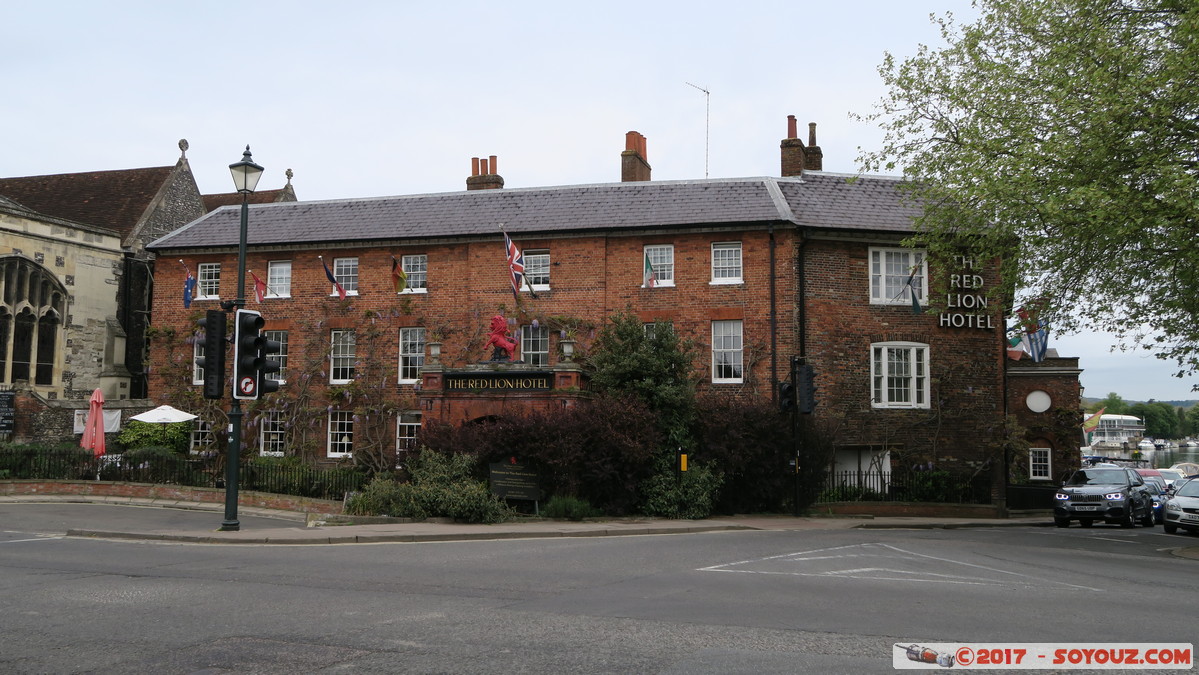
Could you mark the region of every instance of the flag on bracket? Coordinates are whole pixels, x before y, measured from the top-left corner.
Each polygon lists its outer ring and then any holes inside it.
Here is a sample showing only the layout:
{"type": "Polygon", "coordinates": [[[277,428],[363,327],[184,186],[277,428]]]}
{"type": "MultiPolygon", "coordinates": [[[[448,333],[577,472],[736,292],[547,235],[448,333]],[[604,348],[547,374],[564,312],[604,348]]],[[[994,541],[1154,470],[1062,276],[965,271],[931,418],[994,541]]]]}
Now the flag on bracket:
{"type": "Polygon", "coordinates": [[[648,288],[654,288],[657,283],[656,275],[647,250],[644,253],[643,278],[643,287],[648,288]]]}
{"type": "Polygon", "coordinates": [[[185,308],[189,308],[193,298],[197,281],[188,266],[180,260],[180,264],[183,265],[187,273],[183,294],[183,303],[185,308]]]}
{"type": "Polygon", "coordinates": [[[1045,322],[1037,318],[1035,310],[1029,310],[1022,306],[1015,311],[1020,320],[1020,325],[1024,332],[1022,339],[1023,346],[1034,362],[1041,362],[1044,358],[1047,350],[1048,332],[1048,327],[1045,322]]]}
{"type": "MultiPolygon", "coordinates": [[[[506,232],[501,229],[503,234],[510,279],[514,299],[518,299],[519,290],[525,282],[525,267],[523,254],[514,243],[506,232]]],[[[530,286],[530,293],[533,298],[539,298],[530,286]]]]}
{"type": "Polygon", "coordinates": [[[1094,432],[1100,424],[1101,418],[1105,411],[1105,406],[1089,417],[1083,422],[1082,427],[1083,432],[1087,434],[1094,432]]]}
{"type": "Polygon", "coordinates": [[[262,303],[266,295],[268,288],[267,284],[261,279],[250,269],[250,273],[254,286],[254,291],[257,302],[262,303]]]}
{"type": "Polygon", "coordinates": [[[914,283],[917,273],[920,269],[919,264],[913,267],[905,284],[910,294],[913,314],[922,314],[922,309],[919,303],[919,295],[917,287],[914,283]]]}
{"type": "Polygon", "coordinates": [[[407,288],[407,276],[400,262],[395,256],[391,256],[392,262],[391,274],[395,288],[395,293],[401,293],[407,288]]]}
{"type": "Polygon", "coordinates": [[[346,296],[346,292],[344,288],[336,279],[332,272],[324,261],[322,256],[317,256],[321,261],[323,267],[327,278],[334,286],[338,294],[340,299],[344,300],[346,296]]]}

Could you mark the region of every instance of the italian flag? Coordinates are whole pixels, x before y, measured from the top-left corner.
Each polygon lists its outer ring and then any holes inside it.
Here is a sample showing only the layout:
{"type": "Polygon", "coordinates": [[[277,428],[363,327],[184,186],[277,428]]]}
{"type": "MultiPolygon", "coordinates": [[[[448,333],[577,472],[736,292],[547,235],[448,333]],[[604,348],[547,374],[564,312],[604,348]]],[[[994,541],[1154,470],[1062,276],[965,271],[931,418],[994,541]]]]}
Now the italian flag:
{"type": "Polygon", "coordinates": [[[653,288],[656,284],[656,278],[653,267],[648,255],[648,250],[644,254],[643,281],[643,286],[647,288],[653,288]]]}

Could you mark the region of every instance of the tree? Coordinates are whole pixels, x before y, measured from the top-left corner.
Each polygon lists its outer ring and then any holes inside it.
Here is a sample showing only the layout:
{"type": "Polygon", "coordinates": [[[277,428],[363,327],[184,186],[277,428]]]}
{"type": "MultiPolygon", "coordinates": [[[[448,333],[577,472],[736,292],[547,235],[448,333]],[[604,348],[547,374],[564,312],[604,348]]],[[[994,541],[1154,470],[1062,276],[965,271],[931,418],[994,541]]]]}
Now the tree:
{"type": "Polygon", "coordinates": [[[658,415],[670,447],[690,447],[696,407],[696,377],[693,366],[695,351],[691,341],[680,338],[669,322],[660,322],[647,326],[631,313],[625,312],[613,316],[597,337],[586,362],[592,368],[591,381],[593,389],[615,397],[626,396],[639,400],[658,415]]]}
{"type": "Polygon", "coordinates": [[[1125,401],[1116,392],[1110,392],[1107,397],[1094,406],[1096,411],[1102,409],[1107,414],[1127,414],[1129,409],[1129,404],[1125,401]]]}
{"type": "Polygon", "coordinates": [[[1177,417],[1174,406],[1161,402],[1135,403],[1129,410],[1128,414],[1134,415],[1142,419],[1146,427],[1145,436],[1149,438],[1177,438],[1177,417]]]}
{"type": "Polygon", "coordinates": [[[1120,348],[1143,348],[1180,365],[1179,378],[1199,370],[1199,198],[1199,99],[1195,74],[1199,68],[1199,4],[1189,0],[978,0],[978,21],[959,28],[950,15],[938,20],[947,46],[937,50],[921,45],[916,55],[899,63],[889,53],[878,70],[890,91],[864,119],[878,123],[885,132],[883,148],[860,157],[866,171],[903,169],[907,185],[924,209],[911,243],[927,247],[934,259],[966,254],[982,260],[1000,259],[1004,282],[997,291],[1042,300],[1041,316],[1063,333],[1093,327],[1117,334],[1120,348]]]}

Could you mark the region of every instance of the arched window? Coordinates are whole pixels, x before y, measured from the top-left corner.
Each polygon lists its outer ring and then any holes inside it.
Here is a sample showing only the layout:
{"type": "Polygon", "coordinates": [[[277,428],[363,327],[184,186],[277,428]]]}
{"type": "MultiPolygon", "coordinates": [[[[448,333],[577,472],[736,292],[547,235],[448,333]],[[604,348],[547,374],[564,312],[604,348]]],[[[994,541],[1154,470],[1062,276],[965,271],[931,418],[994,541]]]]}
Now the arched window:
{"type": "Polygon", "coordinates": [[[58,378],[55,368],[62,340],[61,336],[66,294],[65,289],[53,273],[21,255],[0,256],[0,354],[3,358],[0,367],[0,383],[9,384],[19,380],[25,380],[37,385],[53,386],[58,378]]]}

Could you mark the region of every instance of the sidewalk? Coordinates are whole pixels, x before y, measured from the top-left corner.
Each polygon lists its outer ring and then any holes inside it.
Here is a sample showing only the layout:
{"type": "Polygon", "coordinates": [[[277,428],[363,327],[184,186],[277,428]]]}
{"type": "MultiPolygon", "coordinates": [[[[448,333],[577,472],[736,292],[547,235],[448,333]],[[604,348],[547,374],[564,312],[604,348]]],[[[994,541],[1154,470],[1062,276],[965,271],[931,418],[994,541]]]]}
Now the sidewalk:
{"type": "MultiPolygon", "coordinates": [[[[129,532],[95,528],[67,529],[70,537],[153,540],[206,544],[314,545],[407,542],[432,542],[540,538],[686,534],[704,532],[768,530],[787,531],[851,529],[946,529],[1053,525],[1049,515],[1004,519],[844,516],[795,517],[783,515],[753,515],[718,517],[702,520],[679,520],[644,518],[628,518],[574,522],[525,517],[500,524],[464,524],[438,518],[415,523],[404,519],[328,516],[241,506],[238,511],[239,520],[251,516],[279,521],[277,527],[221,531],[217,528],[188,530],[148,527],[129,532]]],[[[223,512],[223,505],[155,499],[45,495],[0,497],[0,502],[80,503],[145,506],[211,513],[218,519],[223,512]]],[[[1199,560],[1199,545],[1181,539],[1174,555],[1199,560]]]]}

